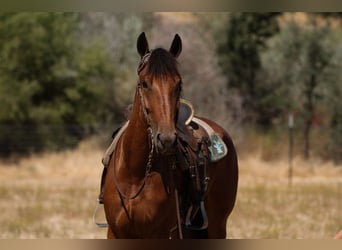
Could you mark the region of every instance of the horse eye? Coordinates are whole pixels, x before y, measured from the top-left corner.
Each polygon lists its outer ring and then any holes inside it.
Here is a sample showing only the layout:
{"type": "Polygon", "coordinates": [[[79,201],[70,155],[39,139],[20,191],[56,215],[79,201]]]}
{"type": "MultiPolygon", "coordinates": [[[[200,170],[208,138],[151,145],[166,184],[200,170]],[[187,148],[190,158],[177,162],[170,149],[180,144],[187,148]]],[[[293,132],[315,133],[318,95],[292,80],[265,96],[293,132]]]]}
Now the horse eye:
{"type": "Polygon", "coordinates": [[[179,94],[181,92],[182,88],[182,83],[181,85],[182,82],[181,81],[177,84],[176,89],[176,90],[179,94]]]}
{"type": "Polygon", "coordinates": [[[142,81],[142,83],[141,84],[144,89],[147,89],[148,87],[148,83],[147,85],[146,81],[142,81]]]}

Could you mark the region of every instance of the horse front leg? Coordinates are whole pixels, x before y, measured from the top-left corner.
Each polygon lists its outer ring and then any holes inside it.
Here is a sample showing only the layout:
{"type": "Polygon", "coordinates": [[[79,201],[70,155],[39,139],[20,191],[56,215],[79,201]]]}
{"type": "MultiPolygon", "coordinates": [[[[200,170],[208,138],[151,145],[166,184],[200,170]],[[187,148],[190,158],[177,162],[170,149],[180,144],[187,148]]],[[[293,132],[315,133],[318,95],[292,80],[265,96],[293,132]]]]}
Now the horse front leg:
{"type": "Polygon", "coordinates": [[[116,237],[113,232],[111,228],[109,227],[108,226],[107,234],[107,238],[110,239],[116,239],[116,237]]]}

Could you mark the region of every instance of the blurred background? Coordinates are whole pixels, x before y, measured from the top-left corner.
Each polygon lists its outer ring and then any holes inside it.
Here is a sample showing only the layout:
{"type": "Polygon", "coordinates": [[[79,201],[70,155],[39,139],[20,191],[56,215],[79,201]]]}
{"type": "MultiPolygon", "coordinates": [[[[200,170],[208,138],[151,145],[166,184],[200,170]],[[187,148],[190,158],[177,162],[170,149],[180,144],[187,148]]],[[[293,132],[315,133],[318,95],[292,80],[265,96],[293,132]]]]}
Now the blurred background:
{"type": "Polygon", "coordinates": [[[219,122],[230,131],[241,150],[253,151],[254,143],[249,143],[250,139],[267,138],[264,158],[278,158],[286,148],[288,114],[294,113],[296,140],[296,154],[302,154],[306,159],[311,156],[334,160],[338,164],[342,159],[341,96],[342,62],[341,13],[333,13],[155,13],[33,13],[0,14],[0,60],[0,155],[6,157],[14,153],[21,154],[74,147],[82,140],[90,136],[102,134],[106,136],[124,119],[123,110],[132,100],[137,80],[136,69],[139,58],[136,49],[136,38],[144,30],[152,47],[159,46],[168,48],[176,32],[182,37],[184,48],[180,60],[180,68],[184,81],[184,96],[194,104],[197,114],[207,116],[219,122]]]}
{"type": "Polygon", "coordinates": [[[139,58],[136,48],[136,39],[143,30],[146,34],[151,48],[160,46],[168,49],[176,32],[183,40],[183,51],[179,58],[179,67],[184,83],[182,96],[193,103],[196,114],[215,120],[229,132],[237,148],[240,164],[240,187],[237,204],[228,233],[229,238],[331,238],[342,226],[342,152],[342,13],[237,13],[144,12],[134,13],[84,12],[80,13],[46,12],[0,13],[0,207],[4,212],[0,219],[0,238],[103,238],[106,234],[91,224],[91,212],[96,199],[102,166],[101,161],[102,154],[110,142],[112,131],[125,121],[124,111],[126,106],[132,102],[137,80],[136,70],[139,58]],[[281,213],[287,203],[288,217],[281,213]],[[289,116],[293,117],[293,127],[289,128],[289,116]],[[290,189],[287,185],[290,181],[294,186],[290,189]],[[288,164],[293,168],[289,175],[288,164]]]}

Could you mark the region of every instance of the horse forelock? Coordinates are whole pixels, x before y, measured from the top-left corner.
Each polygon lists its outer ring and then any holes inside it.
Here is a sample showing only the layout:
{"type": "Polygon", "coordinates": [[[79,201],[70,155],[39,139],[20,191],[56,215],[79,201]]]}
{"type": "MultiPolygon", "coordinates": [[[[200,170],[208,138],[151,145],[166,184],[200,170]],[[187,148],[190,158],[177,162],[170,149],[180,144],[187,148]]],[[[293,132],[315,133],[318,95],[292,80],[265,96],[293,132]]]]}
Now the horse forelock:
{"type": "Polygon", "coordinates": [[[147,62],[147,74],[157,77],[161,77],[169,75],[173,76],[174,75],[180,76],[179,75],[177,59],[166,50],[162,48],[158,48],[153,50],[152,50],[147,62]]]}

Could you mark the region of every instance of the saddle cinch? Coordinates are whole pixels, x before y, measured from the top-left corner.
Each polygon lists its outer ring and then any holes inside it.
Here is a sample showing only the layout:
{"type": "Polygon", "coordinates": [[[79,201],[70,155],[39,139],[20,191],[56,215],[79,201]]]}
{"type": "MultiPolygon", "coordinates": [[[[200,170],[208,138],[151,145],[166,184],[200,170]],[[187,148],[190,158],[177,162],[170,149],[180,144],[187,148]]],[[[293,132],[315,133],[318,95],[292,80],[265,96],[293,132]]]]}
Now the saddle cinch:
{"type": "MultiPolygon", "coordinates": [[[[188,181],[185,185],[185,191],[180,194],[180,200],[179,207],[183,222],[188,229],[199,230],[207,228],[208,224],[208,220],[204,204],[205,199],[210,178],[208,175],[208,163],[217,161],[225,156],[228,152],[227,147],[223,141],[206,122],[201,119],[194,117],[194,110],[190,102],[181,98],[176,127],[178,147],[176,153],[176,159],[177,167],[179,167],[189,175],[188,181]]],[[[100,194],[98,200],[98,204],[103,204],[103,188],[109,163],[111,156],[115,150],[117,142],[125,130],[129,122],[129,119],[124,125],[113,133],[113,141],[104,154],[102,161],[104,168],[101,180],[100,194]]]]}

